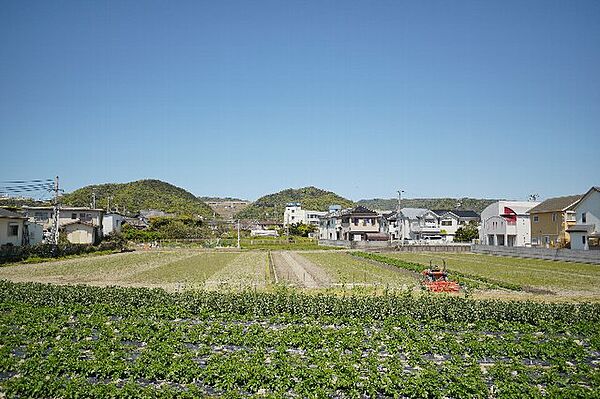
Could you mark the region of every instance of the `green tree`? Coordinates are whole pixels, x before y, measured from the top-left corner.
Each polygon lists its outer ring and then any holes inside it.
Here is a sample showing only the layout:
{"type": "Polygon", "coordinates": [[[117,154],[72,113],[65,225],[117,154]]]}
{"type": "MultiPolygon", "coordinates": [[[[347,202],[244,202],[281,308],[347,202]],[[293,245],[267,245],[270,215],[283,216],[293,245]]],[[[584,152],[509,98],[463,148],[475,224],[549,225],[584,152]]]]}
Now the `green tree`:
{"type": "Polygon", "coordinates": [[[289,228],[289,231],[290,235],[300,236],[304,237],[308,237],[309,233],[315,232],[316,230],[316,226],[312,225],[308,225],[303,223],[297,223],[295,224],[291,224],[289,228]]]}
{"type": "Polygon", "coordinates": [[[472,221],[468,224],[458,228],[455,234],[454,241],[459,242],[470,242],[474,239],[478,238],[479,234],[477,222],[472,221]]]}

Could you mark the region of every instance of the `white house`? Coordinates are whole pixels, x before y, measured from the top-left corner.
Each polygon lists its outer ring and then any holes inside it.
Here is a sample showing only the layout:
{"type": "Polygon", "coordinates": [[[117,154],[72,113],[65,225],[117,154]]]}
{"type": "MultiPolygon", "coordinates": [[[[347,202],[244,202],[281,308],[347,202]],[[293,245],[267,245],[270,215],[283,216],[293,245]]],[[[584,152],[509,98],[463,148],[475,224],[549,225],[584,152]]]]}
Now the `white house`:
{"type": "Polygon", "coordinates": [[[319,239],[336,240],[342,240],[341,212],[341,209],[333,209],[325,215],[320,218],[319,233],[319,239]]]}
{"type": "Polygon", "coordinates": [[[102,221],[103,231],[103,235],[106,236],[112,233],[120,233],[123,223],[126,217],[120,214],[111,212],[104,215],[102,221]]]}
{"type": "Polygon", "coordinates": [[[528,211],[539,204],[539,202],[527,201],[499,201],[489,205],[481,212],[480,242],[485,245],[504,246],[531,246],[530,223],[530,219],[528,211]]]}
{"type": "Polygon", "coordinates": [[[472,222],[479,223],[481,217],[475,211],[469,210],[432,210],[432,212],[438,215],[438,219],[440,234],[445,240],[450,242],[454,241],[454,237],[458,228],[472,222]]]}
{"type": "Polygon", "coordinates": [[[23,243],[24,226],[27,218],[20,214],[10,211],[6,209],[0,208],[0,245],[6,245],[21,246],[23,243]]]}
{"type": "MultiPolygon", "coordinates": [[[[72,231],[76,228],[80,228],[81,232],[76,235],[67,233],[67,237],[71,243],[82,243],[83,240],[87,243],[95,243],[102,239],[104,210],[85,207],[76,207],[62,206],[59,210],[59,230],[66,226],[71,226],[63,231],[72,231]],[[89,232],[90,226],[98,231],[94,233],[89,232]],[[91,238],[80,238],[89,234],[91,238]],[[73,238],[76,241],[70,241],[69,236],[73,238]]],[[[54,211],[53,207],[23,207],[24,212],[29,221],[41,224],[46,232],[51,230],[54,218],[54,211]]]]}
{"type": "Polygon", "coordinates": [[[325,216],[328,212],[308,210],[303,210],[300,203],[288,203],[285,208],[283,226],[286,227],[293,224],[310,224],[315,226],[319,226],[321,217],[325,216]]]}
{"type": "Polygon", "coordinates": [[[567,231],[570,235],[571,249],[587,250],[591,247],[600,248],[600,186],[595,186],[589,189],[578,202],[573,207],[576,217],[576,224],[570,227],[567,231]]]}

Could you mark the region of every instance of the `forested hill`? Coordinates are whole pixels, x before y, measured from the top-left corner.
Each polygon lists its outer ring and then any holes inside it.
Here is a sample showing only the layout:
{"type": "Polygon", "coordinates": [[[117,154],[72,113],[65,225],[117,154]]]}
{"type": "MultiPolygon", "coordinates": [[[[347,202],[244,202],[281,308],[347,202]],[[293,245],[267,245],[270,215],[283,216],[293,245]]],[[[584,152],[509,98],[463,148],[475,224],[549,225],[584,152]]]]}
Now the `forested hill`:
{"type": "MultiPolygon", "coordinates": [[[[489,205],[498,200],[492,199],[458,198],[423,198],[419,199],[402,199],[401,206],[406,207],[432,209],[454,209],[473,210],[479,213],[489,205]]],[[[392,211],[397,209],[398,203],[398,199],[381,199],[367,199],[359,200],[357,203],[370,209],[379,210],[388,210],[392,211]]]]}
{"type": "Polygon", "coordinates": [[[272,194],[267,195],[260,198],[238,213],[236,217],[243,219],[271,219],[282,220],[286,204],[292,202],[300,202],[303,209],[322,211],[327,211],[329,206],[333,204],[341,205],[344,208],[356,205],[352,201],[342,197],[332,192],[326,191],[312,186],[298,189],[288,189],[272,194]]]}
{"type": "Polygon", "coordinates": [[[205,217],[212,217],[214,213],[209,206],[199,199],[193,194],[183,189],[159,180],[141,180],[127,183],[92,185],[84,187],[62,197],[62,203],[66,205],[79,206],[90,206],[93,194],[96,193],[96,207],[107,208],[108,197],[111,197],[110,201],[111,209],[131,214],[135,214],[144,209],[155,209],[170,213],[176,213],[182,215],[199,215],[205,217]]]}

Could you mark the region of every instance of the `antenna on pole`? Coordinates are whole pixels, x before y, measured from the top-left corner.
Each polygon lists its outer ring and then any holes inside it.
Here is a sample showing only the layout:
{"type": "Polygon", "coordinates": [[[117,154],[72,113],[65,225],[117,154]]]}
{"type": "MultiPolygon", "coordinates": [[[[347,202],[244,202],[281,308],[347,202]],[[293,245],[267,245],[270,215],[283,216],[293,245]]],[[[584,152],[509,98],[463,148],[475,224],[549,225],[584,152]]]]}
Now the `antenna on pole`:
{"type": "Polygon", "coordinates": [[[54,185],[54,198],[53,202],[54,202],[53,206],[54,210],[53,215],[54,213],[52,232],[52,238],[55,245],[58,245],[59,239],[59,216],[60,210],[58,198],[59,194],[59,177],[56,175],[54,185]]]}
{"type": "MultiPolygon", "coordinates": [[[[402,194],[405,191],[401,189],[397,191],[398,195],[398,203],[396,217],[396,221],[398,237],[399,240],[402,240],[402,246],[404,241],[404,237],[402,236],[401,238],[400,233],[401,228],[400,226],[401,220],[400,216],[401,210],[401,204],[402,194]]],[[[403,234],[403,230],[402,228],[402,232],[403,234]]]]}

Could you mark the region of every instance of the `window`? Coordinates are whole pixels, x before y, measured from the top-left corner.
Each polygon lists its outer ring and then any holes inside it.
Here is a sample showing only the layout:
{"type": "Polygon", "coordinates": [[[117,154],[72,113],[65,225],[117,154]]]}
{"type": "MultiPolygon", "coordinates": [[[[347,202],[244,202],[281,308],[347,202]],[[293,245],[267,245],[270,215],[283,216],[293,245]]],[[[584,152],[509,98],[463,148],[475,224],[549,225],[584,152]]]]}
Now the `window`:
{"type": "Polygon", "coordinates": [[[545,242],[545,244],[549,244],[550,242],[550,238],[549,236],[545,236],[544,238],[545,242]]]}
{"type": "Polygon", "coordinates": [[[587,223],[586,218],[586,212],[583,212],[581,215],[582,222],[583,224],[587,223]]]}
{"type": "Polygon", "coordinates": [[[358,224],[358,218],[353,218],[353,224],[357,226],[358,224]]]}
{"type": "Polygon", "coordinates": [[[76,213],[72,213],[71,218],[72,219],[77,219],[77,214],[76,213]]]}
{"type": "Polygon", "coordinates": [[[552,216],[552,221],[555,222],[556,222],[557,218],[557,217],[556,213],[553,213],[552,216]]]}
{"type": "Polygon", "coordinates": [[[582,242],[585,246],[586,242],[586,236],[584,236],[586,235],[582,236],[582,242]]]}
{"type": "Polygon", "coordinates": [[[533,220],[536,224],[539,220],[539,216],[538,215],[534,215],[533,220]]]}
{"type": "Polygon", "coordinates": [[[18,224],[10,224],[8,227],[8,236],[18,236],[19,228],[18,224]]]}
{"type": "Polygon", "coordinates": [[[443,220],[441,223],[442,226],[452,226],[452,220],[443,220]]]}
{"type": "Polygon", "coordinates": [[[34,215],[34,219],[37,221],[43,221],[48,219],[48,213],[46,212],[35,212],[34,215]]]}

